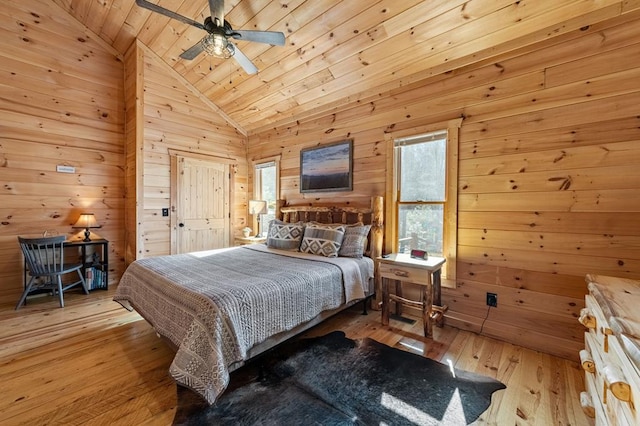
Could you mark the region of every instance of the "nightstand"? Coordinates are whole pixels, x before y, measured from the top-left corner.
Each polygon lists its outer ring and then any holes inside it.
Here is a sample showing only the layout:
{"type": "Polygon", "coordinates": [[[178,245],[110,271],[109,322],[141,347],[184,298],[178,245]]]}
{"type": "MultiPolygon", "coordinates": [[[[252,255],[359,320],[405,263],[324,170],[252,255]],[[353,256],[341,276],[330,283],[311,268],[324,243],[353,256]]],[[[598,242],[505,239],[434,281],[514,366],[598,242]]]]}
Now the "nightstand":
{"type": "Polygon", "coordinates": [[[263,245],[266,241],[266,237],[260,237],[255,236],[251,237],[235,237],[235,242],[234,242],[236,246],[242,245],[257,244],[263,243],[263,245]]]}
{"type": "Polygon", "coordinates": [[[377,258],[380,276],[382,280],[382,325],[389,325],[390,302],[394,301],[396,305],[396,314],[400,314],[400,310],[403,305],[421,309],[425,337],[432,337],[432,319],[441,327],[446,306],[440,306],[441,302],[440,278],[442,266],[447,259],[439,257],[428,257],[428,259],[419,259],[413,258],[408,254],[399,254],[395,253],[387,256],[377,258]],[[421,286],[420,290],[420,302],[402,297],[402,283],[409,283],[421,286]],[[390,294],[389,287],[390,281],[394,281],[396,285],[396,294],[390,294]]]}

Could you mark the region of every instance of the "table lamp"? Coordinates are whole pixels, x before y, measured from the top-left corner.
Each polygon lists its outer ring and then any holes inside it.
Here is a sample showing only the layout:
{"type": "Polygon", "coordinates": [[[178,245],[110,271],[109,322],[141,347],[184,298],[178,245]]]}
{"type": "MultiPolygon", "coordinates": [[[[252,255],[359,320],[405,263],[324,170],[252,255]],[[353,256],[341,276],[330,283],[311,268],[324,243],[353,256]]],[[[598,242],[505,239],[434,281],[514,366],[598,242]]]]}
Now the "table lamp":
{"type": "Polygon", "coordinates": [[[73,228],[84,228],[85,230],[84,235],[86,237],[82,240],[85,242],[91,241],[90,237],[90,233],[89,228],[100,228],[101,226],[97,224],[94,213],[82,213],[77,221],[73,226],[73,228]]]}
{"type": "Polygon", "coordinates": [[[261,236],[262,230],[261,223],[261,219],[260,215],[267,213],[267,200],[249,200],[249,211],[251,215],[258,215],[258,229],[257,236],[261,236]]]}

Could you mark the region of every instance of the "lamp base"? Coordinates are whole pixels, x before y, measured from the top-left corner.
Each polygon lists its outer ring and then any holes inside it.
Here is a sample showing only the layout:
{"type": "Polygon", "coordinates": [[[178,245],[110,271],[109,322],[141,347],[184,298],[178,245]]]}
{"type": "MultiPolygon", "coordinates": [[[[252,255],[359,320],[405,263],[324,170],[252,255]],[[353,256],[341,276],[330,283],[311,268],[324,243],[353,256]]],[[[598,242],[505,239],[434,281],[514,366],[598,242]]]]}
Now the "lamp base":
{"type": "Polygon", "coordinates": [[[81,241],[86,242],[87,242],[91,241],[90,236],[90,232],[88,228],[86,228],[84,234],[85,238],[81,241]]]}

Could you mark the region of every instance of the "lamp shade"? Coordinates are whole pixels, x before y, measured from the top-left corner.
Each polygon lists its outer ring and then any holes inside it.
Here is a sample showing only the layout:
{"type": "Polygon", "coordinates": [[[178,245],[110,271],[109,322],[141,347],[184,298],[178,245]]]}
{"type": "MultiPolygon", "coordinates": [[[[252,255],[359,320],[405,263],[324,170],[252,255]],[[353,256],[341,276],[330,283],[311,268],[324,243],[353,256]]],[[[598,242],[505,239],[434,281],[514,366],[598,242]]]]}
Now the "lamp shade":
{"type": "Polygon", "coordinates": [[[75,228],[86,228],[84,229],[93,228],[98,228],[100,227],[97,223],[94,213],[82,213],[77,221],[73,226],[75,228]]]}
{"type": "Polygon", "coordinates": [[[267,201],[263,200],[250,200],[249,203],[249,213],[253,215],[260,214],[266,214],[267,212],[267,201]]]}
{"type": "Polygon", "coordinates": [[[75,228],[85,228],[84,237],[83,241],[87,242],[91,241],[90,238],[90,233],[89,228],[98,228],[102,227],[97,223],[94,213],[82,213],[77,221],[73,226],[75,228]]]}

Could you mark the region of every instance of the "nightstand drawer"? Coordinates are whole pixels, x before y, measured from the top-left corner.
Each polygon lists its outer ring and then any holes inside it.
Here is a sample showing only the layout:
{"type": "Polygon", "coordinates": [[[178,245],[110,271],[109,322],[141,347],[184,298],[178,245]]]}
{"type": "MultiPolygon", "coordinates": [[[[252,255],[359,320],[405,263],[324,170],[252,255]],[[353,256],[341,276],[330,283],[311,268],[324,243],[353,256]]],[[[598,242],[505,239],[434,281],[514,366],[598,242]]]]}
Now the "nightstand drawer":
{"type": "Polygon", "coordinates": [[[380,263],[379,269],[381,278],[384,278],[398,280],[419,284],[428,284],[429,280],[430,271],[424,269],[402,266],[395,264],[380,263]]]}

